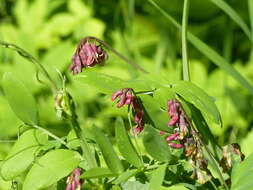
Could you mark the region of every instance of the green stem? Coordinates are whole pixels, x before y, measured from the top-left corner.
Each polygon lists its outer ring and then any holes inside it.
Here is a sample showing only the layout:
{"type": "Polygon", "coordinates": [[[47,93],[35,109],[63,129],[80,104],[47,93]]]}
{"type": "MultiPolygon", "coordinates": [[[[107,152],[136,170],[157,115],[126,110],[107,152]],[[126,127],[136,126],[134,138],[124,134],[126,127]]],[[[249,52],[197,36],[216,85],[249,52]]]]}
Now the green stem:
{"type": "MultiPolygon", "coordinates": [[[[250,21],[251,29],[251,42],[253,42],[253,2],[252,0],[248,0],[248,9],[250,21]]],[[[250,57],[250,61],[253,61],[253,43],[251,43],[251,48],[250,57]]]]}
{"type": "Polygon", "coordinates": [[[74,117],[73,117],[70,122],[71,122],[72,127],[75,132],[76,136],[79,138],[81,147],[83,154],[83,156],[86,160],[90,169],[91,168],[97,167],[97,162],[96,164],[95,156],[92,155],[92,151],[91,151],[89,146],[83,133],[78,122],[77,123],[77,119],[74,117]]]}
{"type": "Polygon", "coordinates": [[[130,126],[132,132],[134,136],[134,139],[137,151],[141,159],[143,166],[144,164],[141,153],[139,145],[137,141],[137,134],[135,134],[134,129],[132,125],[130,114],[129,108],[128,111],[128,119],[130,126]]]}
{"type": "Polygon", "coordinates": [[[28,60],[37,66],[42,72],[47,79],[48,79],[52,86],[53,91],[56,92],[57,90],[58,89],[56,84],[49,74],[40,62],[30,54],[21,48],[14,44],[9,43],[2,41],[0,41],[0,45],[6,48],[12,49],[13,50],[20,54],[20,55],[28,60]]]}
{"type": "Polygon", "coordinates": [[[182,58],[183,76],[183,80],[189,81],[190,80],[189,69],[188,59],[187,46],[187,34],[188,18],[189,14],[190,0],[184,0],[183,14],[182,21],[182,31],[181,35],[182,41],[182,58]]]}
{"type": "Polygon", "coordinates": [[[33,125],[31,126],[43,132],[49,136],[56,140],[67,147],[67,143],[63,140],[55,135],[49,131],[37,125],[33,125]]]}

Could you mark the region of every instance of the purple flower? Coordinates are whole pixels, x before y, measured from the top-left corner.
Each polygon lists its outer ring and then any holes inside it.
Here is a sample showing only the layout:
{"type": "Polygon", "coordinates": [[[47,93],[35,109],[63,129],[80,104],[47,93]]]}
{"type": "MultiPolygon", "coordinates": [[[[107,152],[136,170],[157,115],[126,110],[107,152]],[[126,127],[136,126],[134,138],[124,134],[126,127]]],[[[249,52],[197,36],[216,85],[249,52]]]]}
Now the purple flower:
{"type": "Polygon", "coordinates": [[[129,104],[133,103],[134,99],[133,90],[130,88],[124,88],[124,89],[116,91],[115,94],[114,92],[111,98],[113,102],[114,101],[119,97],[119,101],[117,105],[118,109],[119,108],[125,105],[131,105],[129,104]]]}
{"type": "Polygon", "coordinates": [[[138,134],[142,131],[144,127],[144,123],[143,119],[144,115],[144,111],[138,100],[134,95],[133,89],[129,88],[125,88],[120,90],[119,90],[112,94],[111,100],[114,101],[118,98],[119,98],[117,105],[117,108],[120,108],[124,106],[125,105],[131,105],[134,113],[134,120],[137,125],[136,126],[134,129],[134,133],[137,134],[138,134]]]}
{"type": "Polygon", "coordinates": [[[71,70],[73,74],[77,74],[81,72],[84,67],[93,67],[94,65],[103,63],[108,57],[108,54],[103,50],[101,46],[97,46],[95,42],[93,43],[88,42],[88,41],[89,40],[85,39],[81,41],[78,46],[75,53],[72,58],[72,65],[70,66],[70,70],[71,70]]]}
{"type": "Polygon", "coordinates": [[[172,134],[166,138],[167,143],[168,141],[177,140],[179,135],[178,133],[174,133],[176,134],[172,134]]]}
{"type": "Polygon", "coordinates": [[[172,148],[179,149],[180,149],[184,147],[184,145],[183,144],[179,144],[171,142],[169,144],[168,142],[169,146],[171,146],[172,148]]]}
{"type": "Polygon", "coordinates": [[[80,178],[79,180],[81,170],[80,168],[76,168],[72,173],[67,179],[67,183],[66,190],[80,190],[81,188],[80,178]]]}

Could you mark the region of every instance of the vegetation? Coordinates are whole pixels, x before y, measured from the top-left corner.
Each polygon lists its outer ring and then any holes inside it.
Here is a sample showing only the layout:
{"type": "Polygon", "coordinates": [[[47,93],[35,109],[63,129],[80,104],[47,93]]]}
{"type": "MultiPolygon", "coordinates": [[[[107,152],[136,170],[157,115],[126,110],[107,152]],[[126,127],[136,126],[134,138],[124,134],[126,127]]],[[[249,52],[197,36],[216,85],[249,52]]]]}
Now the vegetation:
{"type": "Polygon", "coordinates": [[[253,72],[253,1],[213,0],[137,0],[120,1],[84,0],[16,0],[0,0],[0,174],[0,190],[22,190],[58,190],[94,189],[131,190],[135,189],[148,190],[182,190],[186,189],[199,190],[253,190],[253,157],[251,145],[253,136],[252,123],[253,72]]]}

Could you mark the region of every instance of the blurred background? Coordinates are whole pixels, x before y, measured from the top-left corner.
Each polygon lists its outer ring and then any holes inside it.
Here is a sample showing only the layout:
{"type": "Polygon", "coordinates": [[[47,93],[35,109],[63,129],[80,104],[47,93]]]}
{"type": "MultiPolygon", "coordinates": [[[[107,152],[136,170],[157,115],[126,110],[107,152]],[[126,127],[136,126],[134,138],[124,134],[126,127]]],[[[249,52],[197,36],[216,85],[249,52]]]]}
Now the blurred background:
{"type": "MultiPolygon", "coordinates": [[[[67,87],[77,103],[77,109],[80,123],[84,126],[90,126],[94,123],[103,128],[112,136],[114,131],[112,121],[118,114],[125,117],[126,109],[115,109],[111,102],[109,97],[100,94],[93,88],[73,81],[68,68],[77,43],[85,36],[94,36],[102,39],[124,55],[140,65],[150,72],[158,74],[170,81],[181,79],[181,37],[179,31],[171,24],[145,0],[19,0],[0,0],[0,40],[15,44],[26,50],[38,59],[60,85],[60,80],[56,70],[58,69],[67,76],[67,87]]],[[[210,127],[220,145],[236,142],[241,144],[243,152],[247,155],[252,152],[253,136],[253,100],[248,91],[189,44],[189,49],[191,80],[214,98],[222,116],[223,124],[222,128],[214,125],[210,127]]],[[[208,0],[192,0],[190,9],[189,30],[218,52],[253,85],[253,57],[251,53],[252,45],[249,39],[243,32],[227,15],[208,0]]],[[[22,81],[35,96],[39,107],[41,125],[59,136],[65,136],[69,131],[69,126],[56,118],[54,108],[54,98],[48,86],[38,81],[36,77],[36,69],[32,64],[16,53],[8,49],[0,48],[0,79],[4,72],[11,71],[22,81]]],[[[22,129],[21,122],[13,113],[4,97],[0,81],[0,160],[4,159],[11,146],[22,129]]],[[[138,72],[109,51],[109,59],[103,67],[93,68],[100,72],[126,79],[138,77],[138,72]]],[[[168,13],[181,22],[183,0],[159,0],[155,1],[168,13]]],[[[248,25],[250,25],[247,0],[226,0],[235,9],[248,25]]],[[[0,178],[0,190],[10,189],[11,184],[5,182],[0,178]]],[[[45,80],[40,74],[41,81],[45,80]]]]}

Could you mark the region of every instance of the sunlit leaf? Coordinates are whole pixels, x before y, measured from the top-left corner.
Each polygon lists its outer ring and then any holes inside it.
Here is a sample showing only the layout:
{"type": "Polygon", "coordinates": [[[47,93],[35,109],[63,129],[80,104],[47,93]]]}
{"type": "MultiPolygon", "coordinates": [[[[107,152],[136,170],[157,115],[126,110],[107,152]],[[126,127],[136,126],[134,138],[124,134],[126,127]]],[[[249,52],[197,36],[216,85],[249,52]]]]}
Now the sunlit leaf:
{"type": "Polygon", "coordinates": [[[36,156],[39,152],[41,146],[46,144],[47,142],[47,138],[48,138],[46,134],[42,132],[37,130],[32,129],[23,133],[11,149],[1,167],[1,174],[4,179],[8,180],[13,179],[17,176],[19,175],[27,169],[32,163],[32,162],[36,160],[36,156]]]}
{"type": "Polygon", "coordinates": [[[140,157],[137,152],[130,139],[125,128],[123,120],[120,118],[119,117],[116,121],[115,126],[115,133],[119,150],[122,155],[127,161],[133,165],[138,168],[143,166],[140,157]]]}
{"type": "Polygon", "coordinates": [[[31,124],[37,124],[38,122],[38,112],[36,103],[34,98],[32,95],[24,85],[11,73],[5,73],[2,83],[5,95],[11,107],[14,112],[24,123],[31,124]]]}
{"type": "Polygon", "coordinates": [[[119,174],[120,173],[123,171],[123,167],[122,164],[114,150],[111,143],[108,138],[108,137],[105,136],[101,130],[102,129],[96,128],[98,127],[93,127],[93,131],[96,142],[98,144],[107,165],[113,173],[119,174]]]}
{"type": "Polygon", "coordinates": [[[80,161],[80,156],[77,152],[69,150],[63,149],[56,149],[58,150],[53,150],[49,152],[36,161],[36,162],[30,170],[27,175],[24,181],[23,186],[23,190],[32,190],[30,189],[37,190],[47,187],[55,183],[62,178],[65,177],[71,173],[78,165],[80,161]]]}

